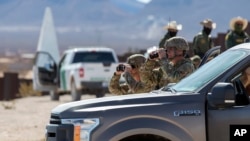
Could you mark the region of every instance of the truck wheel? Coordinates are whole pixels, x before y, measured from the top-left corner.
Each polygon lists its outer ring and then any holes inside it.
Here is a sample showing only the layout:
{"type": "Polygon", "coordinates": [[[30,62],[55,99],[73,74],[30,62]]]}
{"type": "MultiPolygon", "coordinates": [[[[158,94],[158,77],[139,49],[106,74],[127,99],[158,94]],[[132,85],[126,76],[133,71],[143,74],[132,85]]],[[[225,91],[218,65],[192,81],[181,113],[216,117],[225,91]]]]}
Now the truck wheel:
{"type": "Polygon", "coordinates": [[[59,101],[59,97],[61,97],[58,95],[60,94],[55,91],[51,91],[49,92],[51,100],[54,101],[59,101]]]}
{"type": "Polygon", "coordinates": [[[72,101],[77,101],[81,100],[81,94],[80,90],[77,90],[74,80],[73,82],[72,80],[71,85],[71,91],[72,101]]]}

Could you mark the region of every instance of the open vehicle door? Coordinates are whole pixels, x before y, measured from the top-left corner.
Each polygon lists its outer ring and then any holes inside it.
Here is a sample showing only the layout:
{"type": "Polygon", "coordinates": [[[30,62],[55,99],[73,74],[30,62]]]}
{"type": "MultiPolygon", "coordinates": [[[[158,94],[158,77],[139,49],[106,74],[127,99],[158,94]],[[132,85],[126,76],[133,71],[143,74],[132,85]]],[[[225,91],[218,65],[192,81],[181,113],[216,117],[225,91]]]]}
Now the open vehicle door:
{"type": "Polygon", "coordinates": [[[207,51],[202,59],[202,60],[199,66],[200,67],[217,56],[221,53],[221,46],[215,46],[217,47],[213,47],[207,51]]]}
{"type": "Polygon", "coordinates": [[[57,88],[57,73],[58,73],[57,69],[57,65],[59,61],[60,58],[58,46],[56,34],[53,22],[53,19],[51,11],[49,7],[45,8],[45,12],[41,29],[39,39],[38,45],[35,58],[34,60],[33,69],[33,86],[34,90],[43,91],[55,91],[57,88]]]}

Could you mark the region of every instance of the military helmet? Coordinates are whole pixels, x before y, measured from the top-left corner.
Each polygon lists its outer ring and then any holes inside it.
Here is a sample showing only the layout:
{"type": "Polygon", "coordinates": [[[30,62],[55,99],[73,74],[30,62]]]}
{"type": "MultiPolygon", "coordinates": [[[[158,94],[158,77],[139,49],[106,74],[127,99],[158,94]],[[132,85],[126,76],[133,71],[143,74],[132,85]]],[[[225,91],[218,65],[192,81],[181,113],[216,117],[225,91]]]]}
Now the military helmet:
{"type": "Polygon", "coordinates": [[[134,67],[139,68],[146,60],[146,58],[141,54],[135,54],[130,56],[129,56],[127,60],[127,63],[134,66],[131,67],[136,66],[134,67]]]}
{"type": "Polygon", "coordinates": [[[165,43],[164,47],[167,49],[170,47],[176,47],[177,49],[184,50],[188,51],[189,50],[189,46],[186,40],[182,37],[176,36],[177,37],[173,37],[167,40],[165,43]]]}

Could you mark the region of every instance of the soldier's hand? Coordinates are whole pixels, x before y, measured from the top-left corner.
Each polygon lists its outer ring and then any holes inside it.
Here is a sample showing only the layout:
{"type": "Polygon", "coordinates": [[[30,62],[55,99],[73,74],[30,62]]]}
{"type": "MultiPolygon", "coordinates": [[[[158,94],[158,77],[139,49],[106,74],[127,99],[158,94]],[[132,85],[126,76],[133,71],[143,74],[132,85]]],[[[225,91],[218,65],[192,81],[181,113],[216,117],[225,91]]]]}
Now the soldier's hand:
{"type": "Polygon", "coordinates": [[[115,74],[118,75],[120,75],[125,72],[131,72],[132,68],[129,64],[121,64],[117,66],[115,74]]]}
{"type": "Polygon", "coordinates": [[[120,75],[125,71],[126,67],[124,64],[119,64],[116,68],[116,72],[115,73],[116,75],[120,75]]]}
{"type": "Polygon", "coordinates": [[[154,50],[156,51],[153,51],[149,53],[149,58],[148,56],[149,60],[158,60],[159,54],[158,55],[158,50],[154,50]]]}
{"type": "Polygon", "coordinates": [[[166,49],[162,48],[161,47],[158,51],[159,57],[158,58],[160,59],[167,58],[166,51],[166,49]]]}
{"type": "Polygon", "coordinates": [[[132,70],[132,68],[130,64],[124,64],[125,66],[125,72],[131,72],[132,70]]]}
{"type": "Polygon", "coordinates": [[[120,71],[117,71],[116,70],[115,75],[120,75],[124,72],[120,71]]]}

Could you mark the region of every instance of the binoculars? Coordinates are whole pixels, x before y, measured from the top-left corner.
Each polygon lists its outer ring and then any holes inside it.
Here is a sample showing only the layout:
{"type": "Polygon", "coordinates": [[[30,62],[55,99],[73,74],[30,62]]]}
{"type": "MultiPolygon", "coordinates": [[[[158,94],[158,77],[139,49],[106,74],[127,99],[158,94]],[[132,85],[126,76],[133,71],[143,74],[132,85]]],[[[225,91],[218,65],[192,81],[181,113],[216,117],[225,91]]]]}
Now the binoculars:
{"type": "MultiPolygon", "coordinates": [[[[154,52],[150,54],[149,55],[150,60],[151,59],[158,58],[159,56],[158,52],[154,52]]],[[[167,57],[167,50],[165,50],[166,54],[167,57]]]]}
{"type": "Polygon", "coordinates": [[[122,64],[121,64],[117,66],[116,70],[119,71],[125,71],[126,66],[122,64]]]}

